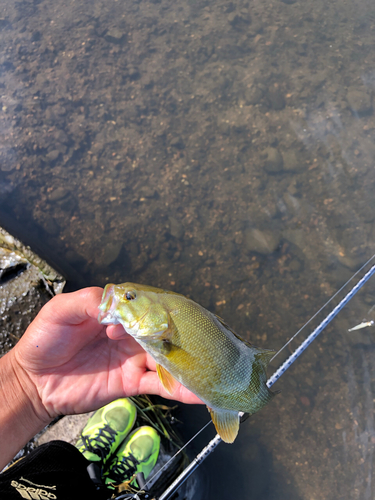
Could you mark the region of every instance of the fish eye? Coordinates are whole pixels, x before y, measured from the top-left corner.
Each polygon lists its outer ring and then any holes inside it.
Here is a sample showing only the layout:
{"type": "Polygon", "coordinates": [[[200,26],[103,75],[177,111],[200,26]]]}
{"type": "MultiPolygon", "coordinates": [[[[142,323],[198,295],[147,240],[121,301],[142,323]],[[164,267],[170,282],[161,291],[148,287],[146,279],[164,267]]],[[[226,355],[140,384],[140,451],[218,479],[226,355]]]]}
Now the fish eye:
{"type": "Polygon", "coordinates": [[[134,291],[127,291],[125,294],[125,298],[130,301],[131,300],[135,300],[136,298],[136,292],[134,291]]]}

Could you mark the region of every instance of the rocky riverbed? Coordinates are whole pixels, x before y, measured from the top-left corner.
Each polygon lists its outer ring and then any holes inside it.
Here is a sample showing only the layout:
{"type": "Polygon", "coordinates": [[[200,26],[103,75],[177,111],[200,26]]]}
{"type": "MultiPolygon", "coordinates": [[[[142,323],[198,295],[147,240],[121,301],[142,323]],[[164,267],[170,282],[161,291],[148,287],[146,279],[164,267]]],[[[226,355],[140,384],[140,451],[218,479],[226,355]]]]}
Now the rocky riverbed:
{"type": "MultiPolygon", "coordinates": [[[[372,1],[321,0],[219,1],[195,0],[83,1],[5,0],[0,17],[0,139],[0,219],[3,213],[29,232],[26,243],[41,242],[50,248],[49,257],[69,266],[69,289],[84,285],[133,280],[185,293],[225,319],[234,329],[257,345],[278,348],[375,252],[375,182],[374,53],[375,11],[372,1]]],[[[331,328],[322,336],[280,382],[281,396],[245,427],[241,443],[218,452],[208,474],[225,478],[228,463],[235,463],[236,495],[269,499],[294,498],[373,498],[371,446],[375,438],[372,405],[374,381],[371,328],[348,335],[348,329],[371,315],[375,285],[371,281],[331,328]]],[[[219,499],[234,492],[232,482],[222,480],[212,487],[219,499]]]]}

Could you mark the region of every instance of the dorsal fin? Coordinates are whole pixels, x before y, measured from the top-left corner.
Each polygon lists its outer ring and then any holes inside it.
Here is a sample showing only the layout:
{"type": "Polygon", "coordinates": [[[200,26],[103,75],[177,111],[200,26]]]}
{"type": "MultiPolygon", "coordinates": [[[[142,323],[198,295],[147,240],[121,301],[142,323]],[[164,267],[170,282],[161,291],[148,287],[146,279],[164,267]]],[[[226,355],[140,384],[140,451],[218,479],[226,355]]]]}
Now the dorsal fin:
{"type": "Polygon", "coordinates": [[[215,317],[222,326],[228,330],[239,340],[247,346],[258,351],[257,355],[261,362],[264,367],[267,368],[269,362],[276,352],[275,350],[267,349],[260,348],[252,344],[248,341],[244,339],[235,332],[227,325],[223,319],[216,315],[214,315],[215,317]]]}
{"type": "Polygon", "coordinates": [[[250,342],[246,340],[241,337],[235,332],[232,329],[223,319],[218,316],[213,314],[213,315],[218,322],[226,329],[230,331],[234,336],[249,347],[254,347],[250,342]]]}

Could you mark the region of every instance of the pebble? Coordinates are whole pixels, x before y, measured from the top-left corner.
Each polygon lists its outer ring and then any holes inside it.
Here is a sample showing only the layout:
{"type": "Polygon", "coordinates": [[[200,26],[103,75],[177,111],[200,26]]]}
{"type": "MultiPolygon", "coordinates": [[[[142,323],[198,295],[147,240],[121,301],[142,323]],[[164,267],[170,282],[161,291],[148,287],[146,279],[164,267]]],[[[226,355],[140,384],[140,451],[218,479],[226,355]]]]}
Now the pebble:
{"type": "Polygon", "coordinates": [[[301,271],[302,267],[303,267],[302,262],[295,258],[291,260],[291,261],[288,265],[288,270],[292,272],[297,272],[301,271]]]}
{"type": "Polygon", "coordinates": [[[182,225],[177,219],[173,217],[169,217],[169,231],[172,236],[177,239],[179,239],[183,237],[184,233],[184,229],[182,225]]]}
{"type": "Polygon", "coordinates": [[[105,36],[105,40],[111,43],[120,43],[124,40],[126,36],[124,32],[116,28],[109,29],[105,36]]]}
{"type": "Polygon", "coordinates": [[[56,149],[55,149],[46,154],[46,158],[50,161],[55,161],[59,156],[60,152],[56,149]]]}
{"type": "Polygon", "coordinates": [[[280,88],[279,87],[271,86],[268,90],[268,95],[267,95],[271,108],[275,110],[280,110],[284,108],[285,106],[285,98],[280,88]]]}
{"type": "Polygon", "coordinates": [[[305,406],[310,406],[311,403],[310,402],[309,398],[306,396],[301,396],[300,399],[301,403],[305,406]]]}
{"type": "Polygon", "coordinates": [[[265,170],[269,173],[277,173],[283,171],[283,158],[279,151],[275,148],[271,147],[269,147],[264,150],[263,155],[265,155],[266,159],[265,160],[265,170]]]}
{"type": "Polygon", "coordinates": [[[152,186],[144,185],[139,191],[140,197],[149,198],[153,198],[157,197],[158,193],[156,189],[152,186]]]}
{"type": "Polygon", "coordinates": [[[244,93],[244,96],[247,104],[251,105],[255,105],[260,103],[264,95],[262,90],[257,86],[250,86],[252,87],[246,89],[244,93]]]}
{"type": "Polygon", "coordinates": [[[339,253],[337,256],[338,261],[345,267],[353,271],[356,271],[362,265],[363,265],[366,259],[364,257],[358,256],[343,255],[339,253]]]}
{"type": "Polygon", "coordinates": [[[108,266],[114,262],[115,262],[119,255],[122,249],[123,243],[121,242],[110,242],[105,246],[104,251],[103,257],[100,263],[104,266],[108,266]]]}
{"type": "Polygon", "coordinates": [[[62,199],[66,197],[69,193],[70,192],[69,189],[62,187],[58,187],[58,188],[54,190],[48,194],[48,199],[53,202],[53,201],[57,201],[62,199]]]}
{"type": "Polygon", "coordinates": [[[300,203],[297,197],[293,196],[290,192],[285,192],[282,198],[289,213],[292,214],[298,214],[300,211],[300,203]]]}
{"type": "Polygon", "coordinates": [[[59,225],[57,223],[54,218],[49,218],[44,222],[43,227],[47,233],[51,235],[51,236],[55,236],[59,233],[60,229],[59,225]]]}
{"type": "Polygon", "coordinates": [[[283,152],[282,156],[283,158],[283,169],[286,171],[296,171],[302,169],[304,166],[302,161],[298,159],[296,153],[292,150],[288,150],[290,151],[283,152]]]}
{"type": "Polygon", "coordinates": [[[360,115],[368,114],[371,112],[372,108],[370,96],[364,91],[360,90],[349,90],[347,94],[347,100],[351,109],[353,113],[356,113],[360,115]]]}
{"type": "Polygon", "coordinates": [[[254,228],[249,228],[245,233],[244,241],[246,249],[250,252],[257,252],[264,255],[267,255],[272,253],[279,247],[281,239],[279,233],[266,230],[262,231],[254,228]]]}
{"type": "Polygon", "coordinates": [[[176,137],[172,139],[170,143],[171,146],[176,148],[180,150],[184,149],[185,147],[185,145],[181,137],[176,137]]]}
{"type": "Polygon", "coordinates": [[[241,23],[247,24],[251,24],[251,19],[249,14],[246,9],[245,9],[238,12],[231,12],[228,16],[228,22],[233,26],[235,26],[241,23]]]}

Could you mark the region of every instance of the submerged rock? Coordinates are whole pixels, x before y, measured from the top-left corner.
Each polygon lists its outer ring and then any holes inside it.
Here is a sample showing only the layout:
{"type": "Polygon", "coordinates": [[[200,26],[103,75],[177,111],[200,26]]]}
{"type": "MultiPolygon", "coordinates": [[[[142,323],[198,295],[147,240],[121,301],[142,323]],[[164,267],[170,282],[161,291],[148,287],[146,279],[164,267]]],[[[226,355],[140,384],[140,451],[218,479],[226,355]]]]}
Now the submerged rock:
{"type": "Polygon", "coordinates": [[[266,255],[273,253],[279,246],[281,240],[280,233],[266,230],[262,231],[258,229],[253,228],[246,230],[244,237],[244,242],[245,246],[249,252],[257,252],[266,255]]]}
{"type": "Polygon", "coordinates": [[[105,37],[104,37],[107,42],[120,44],[120,43],[124,41],[126,37],[126,34],[121,30],[117,28],[112,28],[108,30],[108,31],[105,35],[105,37]]]}
{"type": "Polygon", "coordinates": [[[104,252],[103,257],[101,260],[101,264],[105,266],[108,266],[115,262],[116,260],[119,256],[123,246],[123,242],[109,242],[104,248],[104,252]]]}
{"type": "Polygon", "coordinates": [[[347,100],[351,109],[353,113],[356,113],[360,115],[368,114],[371,112],[372,108],[370,96],[364,91],[360,90],[349,90],[347,94],[347,100]]]}
{"type": "Polygon", "coordinates": [[[280,110],[284,108],[285,106],[285,98],[283,93],[281,89],[277,86],[271,86],[268,90],[267,98],[272,109],[276,110],[280,110]]]}
{"type": "Polygon", "coordinates": [[[305,166],[302,161],[298,158],[295,152],[296,151],[291,150],[287,151],[282,154],[283,160],[283,167],[284,171],[296,171],[301,169],[305,166]]]}
{"type": "Polygon", "coordinates": [[[48,194],[48,198],[50,202],[58,201],[63,199],[70,194],[70,190],[67,188],[63,187],[59,187],[55,189],[48,194]]]}
{"type": "Polygon", "coordinates": [[[175,218],[171,216],[169,218],[169,231],[172,236],[177,239],[183,238],[184,234],[184,229],[180,221],[175,218]]]}
{"type": "Polygon", "coordinates": [[[253,85],[245,90],[244,95],[247,104],[254,105],[259,104],[261,101],[263,97],[264,93],[263,93],[262,89],[257,86],[253,85]]]}
{"type": "Polygon", "coordinates": [[[265,149],[263,153],[265,156],[265,170],[269,173],[274,173],[281,172],[283,169],[283,158],[279,151],[275,148],[271,147],[265,149]]]}

